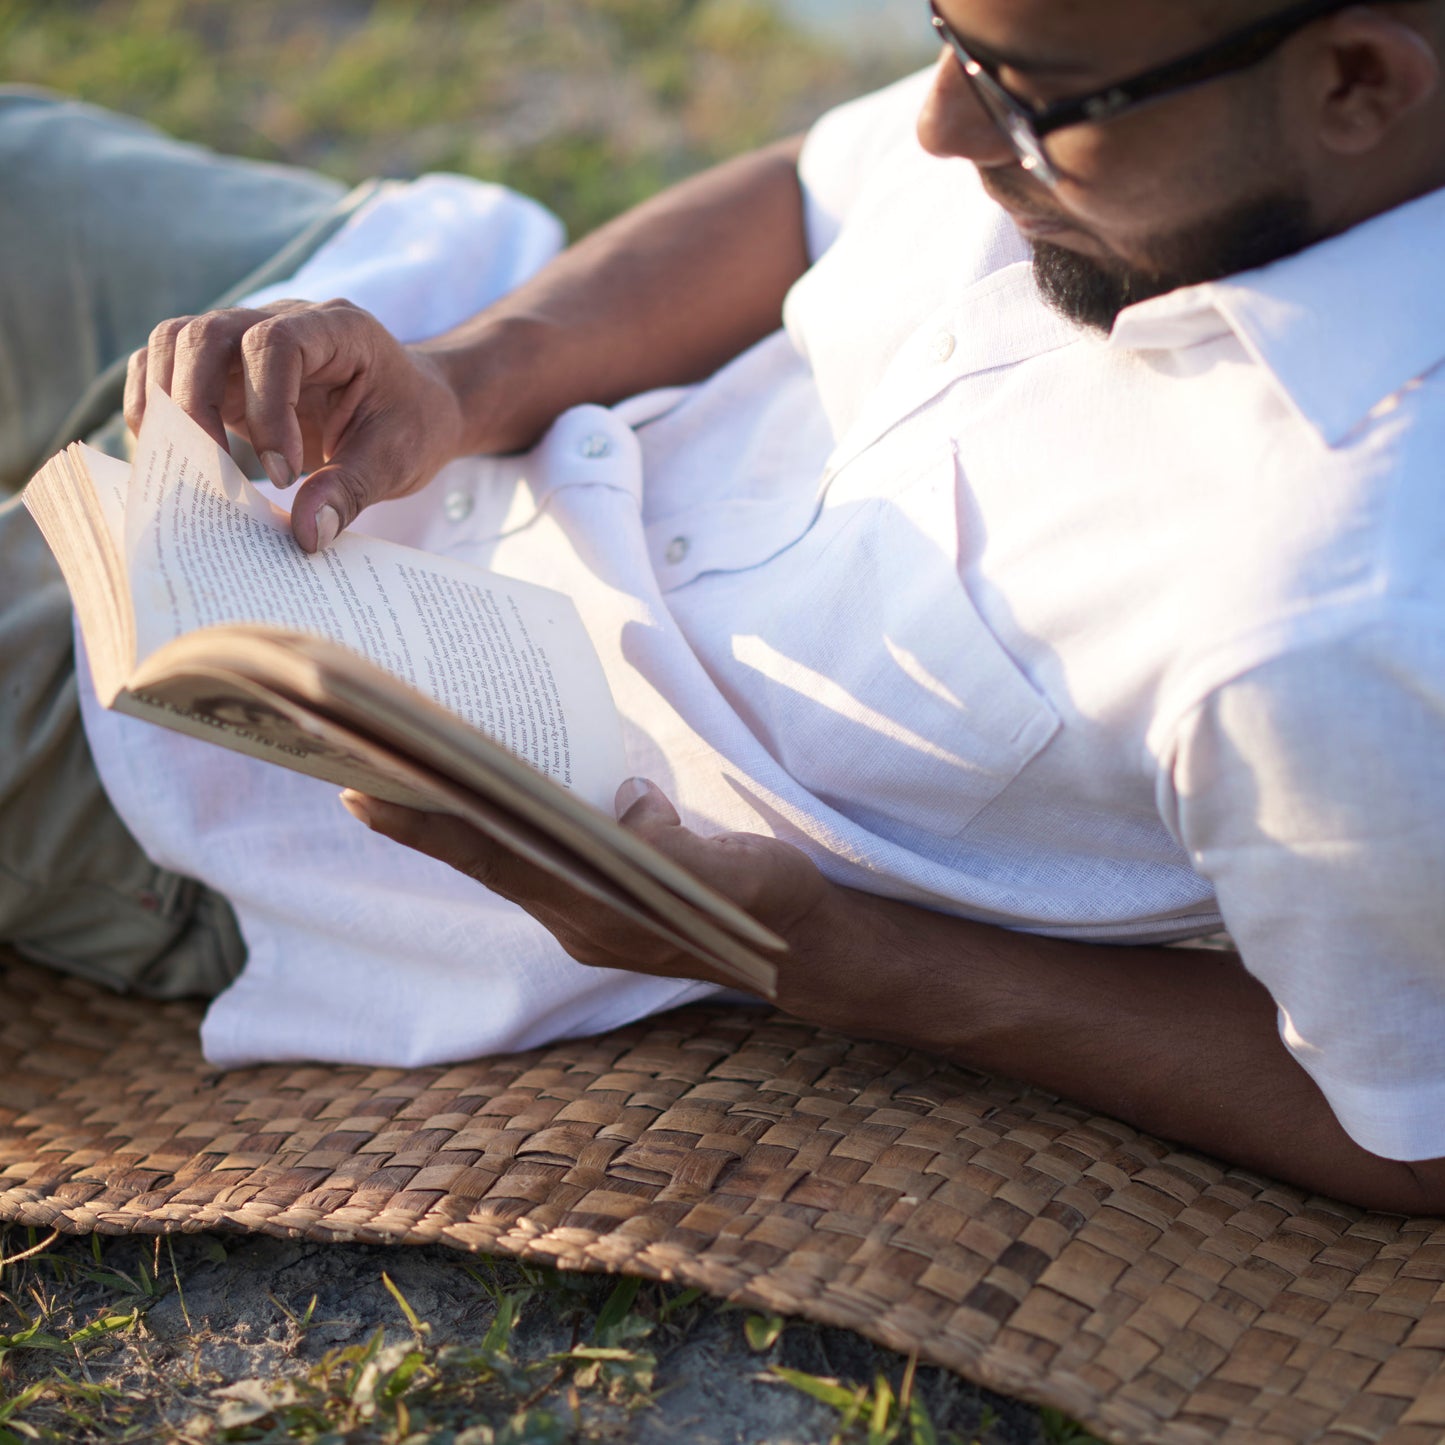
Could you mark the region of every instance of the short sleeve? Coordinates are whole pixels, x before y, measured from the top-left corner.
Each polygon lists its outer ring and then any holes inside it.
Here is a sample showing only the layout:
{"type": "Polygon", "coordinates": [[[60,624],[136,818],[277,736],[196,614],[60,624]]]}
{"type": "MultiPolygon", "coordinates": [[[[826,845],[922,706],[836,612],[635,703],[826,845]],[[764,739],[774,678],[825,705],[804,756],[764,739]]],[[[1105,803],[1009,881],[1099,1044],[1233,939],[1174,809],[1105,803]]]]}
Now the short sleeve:
{"type": "Polygon", "coordinates": [[[1199,871],[1213,882],[1228,927],[1248,967],[1276,999],[1284,1043],[1321,1089],[1347,1133],[1364,1148],[1389,1159],[1416,1160],[1445,1156],[1445,630],[1426,624],[1383,624],[1270,661],[1219,688],[1189,713],[1178,727],[1166,782],[1178,830],[1199,871]]]}
{"type": "Polygon", "coordinates": [[[931,70],[915,74],[886,88],[840,106],[824,114],[809,131],[799,162],[810,258],[815,261],[833,244],[853,203],[875,169],[900,143],[911,138],[931,77],[931,70]]]}

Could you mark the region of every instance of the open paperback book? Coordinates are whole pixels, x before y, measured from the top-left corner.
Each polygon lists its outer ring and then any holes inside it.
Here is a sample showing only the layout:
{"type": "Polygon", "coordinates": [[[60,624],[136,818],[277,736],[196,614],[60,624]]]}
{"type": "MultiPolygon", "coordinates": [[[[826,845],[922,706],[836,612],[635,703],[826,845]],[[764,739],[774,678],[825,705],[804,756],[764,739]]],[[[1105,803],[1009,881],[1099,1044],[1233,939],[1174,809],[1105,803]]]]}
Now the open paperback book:
{"type": "Polygon", "coordinates": [[[72,595],[97,695],[102,705],[329,782],[423,810],[452,813],[579,890],[710,963],[743,988],[772,996],[781,939],[613,820],[609,801],[626,772],[620,722],[600,663],[572,602],[560,593],[376,538],[344,532],[326,552],[309,557],[292,539],[287,517],[248,482],[232,459],[163,393],[153,390],[132,466],[77,443],[55,457],[30,482],[23,497],[56,556],[72,595]]]}

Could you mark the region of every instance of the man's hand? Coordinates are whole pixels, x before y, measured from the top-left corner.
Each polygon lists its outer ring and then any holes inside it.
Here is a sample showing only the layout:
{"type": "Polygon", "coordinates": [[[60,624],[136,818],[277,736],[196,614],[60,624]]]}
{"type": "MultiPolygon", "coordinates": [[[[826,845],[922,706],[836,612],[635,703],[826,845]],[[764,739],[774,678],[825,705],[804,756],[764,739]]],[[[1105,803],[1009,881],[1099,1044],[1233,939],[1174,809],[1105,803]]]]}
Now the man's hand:
{"type": "Polygon", "coordinates": [[[303,472],[311,472],[292,509],[292,529],[306,551],[324,550],[367,504],[415,491],[457,454],[462,428],[458,399],[438,366],[422,351],[401,346],[371,315],[343,300],[318,304],[284,301],[258,310],[234,309],[165,321],[154,329],[147,348],[132,355],[127,378],[124,414],[132,430],[140,430],[149,384],[160,386],[222,446],[229,428],[248,438],[272,482],[285,489],[303,472]]]}
{"type": "MultiPolygon", "coordinates": [[[[585,964],[661,976],[697,979],[735,986],[732,981],[692,955],[680,951],[620,915],[583,903],[567,884],[518,857],[466,823],[451,816],[420,812],[346,791],[341,799],[350,812],[373,830],[451,866],[524,908],[551,932],[570,956],[585,964]]],[[[822,918],[837,893],[805,855],[789,845],[760,835],[733,833],[704,838],[684,827],[670,801],[654,786],[636,778],[623,785],[618,794],[619,822],[789,942],[791,951],[779,968],[779,1004],[795,1012],[809,1008],[808,963],[826,932],[822,918]]]]}
{"type": "Polygon", "coordinates": [[[282,486],[313,469],[293,508],[293,531],[304,549],[323,547],[369,503],[413,492],[458,455],[516,452],[531,447],[562,412],[583,402],[609,404],[654,388],[699,381],[780,326],[784,295],[809,265],[796,167],[801,142],[795,138],[737,158],[669,189],[582,240],[509,296],[444,336],[413,346],[401,346],[372,316],[347,302],[282,302],[256,310],[236,309],[164,321],[131,361],[126,387],[125,419],[138,430],[149,384],[159,385],[223,446],[227,426],[247,437],[273,481],[282,486]]]}

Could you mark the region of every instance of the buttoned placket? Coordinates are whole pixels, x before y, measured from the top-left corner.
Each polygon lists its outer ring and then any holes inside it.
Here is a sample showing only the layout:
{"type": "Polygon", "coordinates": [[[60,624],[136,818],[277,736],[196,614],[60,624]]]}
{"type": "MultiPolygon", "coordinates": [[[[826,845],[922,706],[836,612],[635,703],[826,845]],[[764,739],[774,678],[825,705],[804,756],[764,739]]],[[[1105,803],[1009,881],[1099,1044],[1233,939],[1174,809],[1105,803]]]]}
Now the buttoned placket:
{"type": "Polygon", "coordinates": [[[817,522],[836,478],[902,421],[926,407],[948,389],[967,377],[1079,341],[1078,329],[1034,304],[1032,278],[1024,265],[994,275],[921,322],[902,345],[883,377],[873,400],[834,447],[812,485],[792,499],[766,505],[750,501],[700,502],[695,509],[649,525],[646,540],[661,590],[667,593],[710,571],[748,570],[793,544],[817,522]],[[1006,301],[1026,297],[1030,304],[1009,306],[1006,301]]]}
{"type": "Polygon", "coordinates": [[[893,428],[961,380],[1079,342],[1080,331],[1064,319],[1034,304],[1026,308],[1008,304],[1009,298],[1035,292],[1029,264],[1020,263],[986,277],[952,305],[921,323],[895,355],[870,401],[831,454],[819,482],[817,500],[820,507],[838,475],[893,428]],[[1023,313],[1028,324],[1016,324],[1023,313]]]}
{"type": "Polygon", "coordinates": [[[588,405],[564,413],[531,452],[515,457],[476,456],[455,464],[440,476],[430,504],[432,521],[412,544],[463,557],[486,567],[491,547],[531,524],[555,493],[568,487],[600,485],[641,500],[640,456],[633,431],[607,408],[588,405]]]}

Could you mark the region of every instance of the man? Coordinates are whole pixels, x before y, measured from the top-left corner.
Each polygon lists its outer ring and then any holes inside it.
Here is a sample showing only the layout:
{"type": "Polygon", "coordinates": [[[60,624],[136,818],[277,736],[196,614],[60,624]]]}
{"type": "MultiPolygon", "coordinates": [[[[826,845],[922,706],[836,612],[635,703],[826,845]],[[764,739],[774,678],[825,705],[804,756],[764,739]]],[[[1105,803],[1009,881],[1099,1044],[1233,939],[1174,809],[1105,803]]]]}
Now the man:
{"type": "MultiPolygon", "coordinates": [[[[620,651],[672,711],[655,756],[693,829],[655,785],[624,785],[621,819],[786,937],[778,1001],[801,1016],[1020,1077],[1216,1155],[1370,1207],[1435,1212],[1445,1206],[1445,970],[1439,961],[1445,713],[1436,468],[1445,420],[1435,237],[1445,204],[1445,15],[1433,0],[1378,5],[937,0],[944,50],[921,103],[918,152],[898,131],[908,88],[825,120],[802,153],[779,146],[680,187],[593,237],[455,333],[406,350],[365,314],[340,304],[242,309],[163,324],[131,366],[126,413],[138,425],[148,384],[162,385],[214,435],[241,426],[278,486],[311,469],[292,510],[296,539],[313,551],[381,499],[416,492],[452,457],[545,449],[570,410],[720,373],[752,422],[782,307],[833,435],[816,509],[762,497],[763,541],[748,558],[705,505],[672,492],[648,514],[680,565],[723,534],[723,557],[668,585],[666,547],[654,559],[664,598],[620,651]],[[1243,955],[1161,949],[1224,918],[1243,955]],[[699,757],[742,799],[732,810],[695,778],[699,757]],[[707,682],[682,688],[683,645],[707,682]]],[[[515,900],[581,962],[688,980],[700,966],[586,907],[461,824],[349,796],[348,807],[373,829],[515,900]]],[[[633,586],[605,544],[624,516],[600,492],[549,490],[540,512],[616,592],[633,586]]],[[[679,442],[665,415],[637,435],[662,460],[679,442]]]]}

